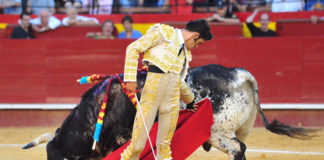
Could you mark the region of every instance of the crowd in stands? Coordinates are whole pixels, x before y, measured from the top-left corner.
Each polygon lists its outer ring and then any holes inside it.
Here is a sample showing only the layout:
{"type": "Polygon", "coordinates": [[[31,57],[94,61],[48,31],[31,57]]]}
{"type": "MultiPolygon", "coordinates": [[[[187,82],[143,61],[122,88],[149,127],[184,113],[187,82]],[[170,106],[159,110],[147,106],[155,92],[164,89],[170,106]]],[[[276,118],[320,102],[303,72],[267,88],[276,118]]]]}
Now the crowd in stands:
{"type": "MultiPolygon", "coordinates": [[[[115,10],[114,6],[118,6],[118,10],[122,9],[134,11],[135,6],[150,7],[163,7],[168,5],[171,0],[0,0],[0,11],[5,14],[21,14],[18,27],[14,29],[11,38],[36,38],[33,34],[40,33],[56,29],[60,26],[91,25],[98,25],[99,21],[95,18],[81,15],[78,13],[95,14],[111,14],[115,10]],[[52,14],[57,14],[65,12],[66,17],[61,21],[52,14]],[[38,15],[39,16],[31,20],[30,13],[38,15]]],[[[245,22],[253,37],[264,36],[276,36],[276,33],[268,28],[270,18],[268,14],[264,13],[259,17],[260,28],[256,27],[253,23],[256,16],[259,11],[264,12],[284,12],[307,11],[323,11],[324,0],[242,0],[185,0],[187,4],[193,6],[193,12],[213,12],[213,15],[204,19],[210,22],[237,23],[244,23],[237,18],[235,12],[242,12],[253,11],[253,13],[247,18],[245,22]]],[[[94,32],[86,33],[85,36],[89,38],[100,39],[130,38],[135,39],[142,36],[141,32],[134,30],[132,26],[134,20],[129,16],[125,16],[121,21],[125,31],[118,33],[113,21],[108,20],[103,23],[101,32],[94,32]]],[[[313,25],[324,19],[323,17],[312,16],[310,19],[313,25]]]]}
{"type": "Polygon", "coordinates": [[[9,14],[20,14],[24,11],[35,14],[39,14],[41,10],[45,8],[49,9],[52,14],[57,13],[65,14],[65,8],[77,7],[80,13],[91,14],[109,14],[114,13],[153,12],[169,12],[172,5],[177,5],[181,1],[185,1],[186,5],[193,5],[193,12],[217,12],[219,15],[224,14],[224,18],[233,18],[233,12],[239,12],[252,11],[256,8],[258,8],[262,11],[281,12],[310,11],[319,10],[323,10],[324,0],[0,0],[0,13],[9,14]],[[225,13],[222,13],[224,9],[225,13]]]}
{"type": "Polygon", "coordinates": [[[110,14],[114,12],[117,13],[125,12],[123,13],[144,12],[168,12],[170,9],[169,4],[169,0],[0,0],[0,13],[9,14],[20,14],[24,11],[35,14],[39,14],[41,10],[45,8],[49,9],[52,14],[56,13],[60,13],[64,14],[66,9],[73,7],[77,8],[81,13],[90,14],[110,14]]]}
{"type": "MultiPolygon", "coordinates": [[[[34,33],[40,33],[55,29],[62,25],[65,26],[91,25],[98,25],[99,21],[93,17],[89,17],[78,15],[78,10],[73,7],[66,9],[66,17],[61,21],[55,17],[51,15],[50,11],[47,9],[42,9],[37,17],[31,20],[30,13],[24,12],[20,15],[20,19],[18,22],[19,25],[14,29],[11,35],[11,39],[31,39],[35,38],[34,33]]],[[[125,30],[118,34],[117,28],[112,20],[106,20],[102,25],[102,32],[90,32],[85,35],[87,38],[100,39],[113,39],[117,38],[124,39],[136,39],[142,36],[141,32],[137,31],[138,30],[133,29],[133,20],[131,16],[127,15],[121,21],[125,30]]]]}

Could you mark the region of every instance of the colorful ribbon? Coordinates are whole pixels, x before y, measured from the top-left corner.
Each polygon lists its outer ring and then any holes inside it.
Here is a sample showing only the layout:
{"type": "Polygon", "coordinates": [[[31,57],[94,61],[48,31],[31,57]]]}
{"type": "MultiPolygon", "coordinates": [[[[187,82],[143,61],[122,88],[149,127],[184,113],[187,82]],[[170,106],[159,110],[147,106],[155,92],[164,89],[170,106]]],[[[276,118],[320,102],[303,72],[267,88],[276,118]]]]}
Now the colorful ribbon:
{"type": "MultiPolygon", "coordinates": [[[[132,93],[127,91],[126,89],[126,85],[119,76],[120,75],[116,74],[112,76],[106,76],[98,74],[94,74],[90,76],[85,76],[80,79],[80,84],[84,84],[96,82],[106,79],[108,77],[112,77],[108,80],[110,81],[107,83],[106,93],[102,104],[101,107],[97,121],[95,131],[93,136],[94,142],[92,148],[94,151],[96,144],[96,142],[99,142],[100,133],[101,133],[103,123],[103,119],[105,115],[105,112],[107,107],[109,91],[110,91],[111,85],[112,80],[117,79],[120,83],[122,87],[122,91],[128,96],[131,102],[132,102],[136,109],[138,108],[137,100],[136,99],[135,94],[132,93]]],[[[138,72],[147,71],[147,68],[143,68],[142,70],[138,70],[140,71],[138,72]]],[[[142,90],[137,90],[136,93],[140,91],[142,90]]]]}
{"type": "Polygon", "coordinates": [[[86,84],[100,81],[107,78],[109,76],[105,76],[100,74],[94,74],[90,76],[85,76],[80,79],[80,84],[86,84]]]}
{"type": "Polygon", "coordinates": [[[112,83],[113,78],[111,78],[108,83],[107,85],[106,92],[104,99],[102,103],[101,108],[99,112],[99,115],[97,120],[96,127],[93,137],[94,141],[92,149],[93,149],[94,151],[95,147],[96,142],[99,142],[99,139],[102,128],[103,123],[103,119],[105,115],[105,111],[107,107],[108,97],[111,86],[111,81],[112,83]]]}

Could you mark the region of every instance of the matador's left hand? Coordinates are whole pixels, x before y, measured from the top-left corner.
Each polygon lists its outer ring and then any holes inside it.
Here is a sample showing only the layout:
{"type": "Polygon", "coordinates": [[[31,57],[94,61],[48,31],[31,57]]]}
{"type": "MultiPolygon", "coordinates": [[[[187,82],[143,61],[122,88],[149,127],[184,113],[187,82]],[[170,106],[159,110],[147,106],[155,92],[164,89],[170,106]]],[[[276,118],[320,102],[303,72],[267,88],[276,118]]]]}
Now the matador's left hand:
{"type": "Polygon", "coordinates": [[[196,101],[194,99],[192,102],[186,105],[186,108],[188,111],[195,112],[199,109],[197,107],[199,106],[193,103],[196,101]]]}

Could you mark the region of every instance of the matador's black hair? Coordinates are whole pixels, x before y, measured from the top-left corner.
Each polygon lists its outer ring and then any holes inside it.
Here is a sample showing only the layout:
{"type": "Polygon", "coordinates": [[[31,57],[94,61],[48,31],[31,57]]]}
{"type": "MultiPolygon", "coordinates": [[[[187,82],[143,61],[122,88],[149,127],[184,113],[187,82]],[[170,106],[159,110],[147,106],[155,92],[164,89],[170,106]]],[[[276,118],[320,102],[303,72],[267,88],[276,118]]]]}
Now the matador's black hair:
{"type": "Polygon", "coordinates": [[[201,38],[205,40],[211,40],[212,38],[212,33],[210,32],[210,28],[208,22],[206,20],[202,19],[197,19],[199,20],[192,20],[186,24],[186,25],[185,29],[192,32],[197,32],[201,35],[197,38],[201,38]]]}

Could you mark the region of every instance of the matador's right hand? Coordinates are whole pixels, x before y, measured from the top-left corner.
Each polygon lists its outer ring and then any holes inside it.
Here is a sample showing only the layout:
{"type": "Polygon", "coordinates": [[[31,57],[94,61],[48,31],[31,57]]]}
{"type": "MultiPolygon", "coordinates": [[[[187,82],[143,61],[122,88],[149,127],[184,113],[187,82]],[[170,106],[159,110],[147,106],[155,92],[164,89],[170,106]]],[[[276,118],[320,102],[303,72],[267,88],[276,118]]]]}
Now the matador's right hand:
{"type": "Polygon", "coordinates": [[[135,94],[136,93],[137,83],[135,82],[126,82],[126,89],[127,91],[132,93],[135,94]]]}

